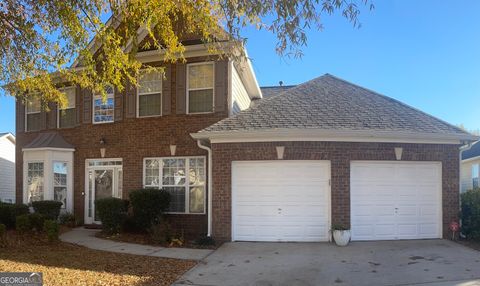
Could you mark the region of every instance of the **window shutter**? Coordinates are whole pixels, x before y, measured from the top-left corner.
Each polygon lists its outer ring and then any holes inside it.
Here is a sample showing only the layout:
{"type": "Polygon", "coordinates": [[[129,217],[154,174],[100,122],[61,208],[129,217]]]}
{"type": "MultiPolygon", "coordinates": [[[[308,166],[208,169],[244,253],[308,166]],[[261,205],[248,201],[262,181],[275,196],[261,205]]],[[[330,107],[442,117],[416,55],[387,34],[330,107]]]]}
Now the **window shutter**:
{"type": "Polygon", "coordinates": [[[83,91],[83,123],[91,123],[92,121],[92,94],[91,90],[85,89],[83,91]]]}
{"type": "Polygon", "coordinates": [[[53,102],[50,102],[48,105],[50,110],[47,113],[48,122],[47,123],[47,128],[50,129],[56,129],[57,127],[57,104],[53,102]]]}
{"type": "Polygon", "coordinates": [[[176,65],[176,114],[185,114],[186,112],[186,65],[182,63],[180,63],[176,65]]]}
{"type": "Polygon", "coordinates": [[[123,118],[123,95],[125,91],[121,92],[117,89],[115,87],[114,92],[114,121],[121,121],[123,118]]]}
{"type": "Polygon", "coordinates": [[[162,82],[162,115],[169,115],[171,112],[171,66],[169,63],[165,68],[165,72],[164,79],[162,82]]]}
{"type": "Polygon", "coordinates": [[[76,125],[79,125],[81,122],[81,107],[82,101],[81,90],[80,86],[76,86],[75,106],[76,112],[76,125]]]}
{"type": "Polygon", "coordinates": [[[136,93],[136,87],[129,83],[126,86],[125,91],[126,111],[125,117],[128,118],[135,118],[136,116],[136,100],[137,102],[136,93]]]}
{"type": "Polygon", "coordinates": [[[42,110],[40,114],[40,119],[41,121],[39,126],[39,130],[43,130],[47,129],[47,114],[46,110],[42,107],[42,110]]]}
{"type": "Polygon", "coordinates": [[[215,79],[214,102],[214,112],[221,111],[226,111],[226,104],[228,97],[228,62],[229,61],[225,60],[215,62],[215,79]]]}
{"type": "Polygon", "coordinates": [[[25,132],[25,106],[20,98],[17,98],[16,101],[16,133],[21,133],[25,132]]]}

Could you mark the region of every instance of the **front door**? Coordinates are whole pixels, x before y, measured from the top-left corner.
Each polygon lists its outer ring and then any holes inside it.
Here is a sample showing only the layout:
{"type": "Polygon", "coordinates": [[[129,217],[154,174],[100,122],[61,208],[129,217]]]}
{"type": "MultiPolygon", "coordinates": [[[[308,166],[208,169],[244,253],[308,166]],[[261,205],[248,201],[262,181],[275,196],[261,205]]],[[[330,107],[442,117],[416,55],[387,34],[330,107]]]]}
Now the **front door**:
{"type": "Polygon", "coordinates": [[[101,224],[95,205],[96,200],[111,197],[122,198],[122,161],[115,159],[103,159],[101,160],[87,160],[86,167],[86,185],[85,224],[101,224]]]}

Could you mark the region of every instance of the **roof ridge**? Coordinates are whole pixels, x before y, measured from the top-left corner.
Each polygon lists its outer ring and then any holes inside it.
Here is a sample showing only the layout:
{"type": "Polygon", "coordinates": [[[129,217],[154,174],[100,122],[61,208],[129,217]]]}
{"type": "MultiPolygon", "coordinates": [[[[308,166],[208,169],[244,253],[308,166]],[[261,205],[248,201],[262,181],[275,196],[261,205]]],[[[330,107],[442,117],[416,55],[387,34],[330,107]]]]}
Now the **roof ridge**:
{"type": "Polygon", "coordinates": [[[341,81],[345,83],[361,89],[372,93],[387,100],[392,101],[396,103],[406,107],[412,109],[440,122],[456,129],[459,131],[464,132],[462,133],[470,134],[470,133],[456,126],[436,117],[421,110],[417,108],[393,98],[375,91],[368,88],[363,87],[359,85],[338,77],[328,73],[327,73],[323,76],[329,76],[337,80],[341,81]]]}
{"type": "Polygon", "coordinates": [[[259,88],[276,88],[289,87],[291,88],[297,86],[298,84],[294,85],[286,85],[270,86],[262,86],[259,88]]]}

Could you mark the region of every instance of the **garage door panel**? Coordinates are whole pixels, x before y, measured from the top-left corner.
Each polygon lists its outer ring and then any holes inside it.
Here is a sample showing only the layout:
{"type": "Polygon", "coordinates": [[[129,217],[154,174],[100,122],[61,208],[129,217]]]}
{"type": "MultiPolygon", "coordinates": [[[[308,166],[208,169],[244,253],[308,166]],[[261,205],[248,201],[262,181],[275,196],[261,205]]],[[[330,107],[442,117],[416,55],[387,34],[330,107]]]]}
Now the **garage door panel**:
{"type": "Polygon", "coordinates": [[[351,162],[351,209],[352,239],[357,240],[398,239],[430,238],[441,238],[441,164],[434,162],[415,162],[365,161],[365,162],[351,162]]]}
{"type": "Polygon", "coordinates": [[[329,191],[330,166],[328,161],[257,161],[255,162],[234,162],[232,166],[232,199],[233,209],[232,218],[233,240],[260,241],[328,241],[329,219],[329,191]],[[247,179],[249,183],[244,183],[247,179]]]}

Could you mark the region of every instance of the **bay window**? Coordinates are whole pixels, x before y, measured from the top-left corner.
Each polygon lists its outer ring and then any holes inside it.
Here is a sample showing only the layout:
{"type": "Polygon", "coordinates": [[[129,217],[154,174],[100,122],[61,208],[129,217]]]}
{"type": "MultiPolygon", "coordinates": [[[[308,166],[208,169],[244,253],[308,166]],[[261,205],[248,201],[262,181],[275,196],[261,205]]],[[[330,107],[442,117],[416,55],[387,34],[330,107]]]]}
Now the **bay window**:
{"type": "Polygon", "coordinates": [[[41,129],[41,122],[42,124],[41,115],[41,102],[40,98],[36,97],[31,97],[26,103],[26,115],[25,130],[28,131],[36,131],[41,129]]]}
{"type": "Polygon", "coordinates": [[[62,203],[62,209],[66,208],[67,200],[67,163],[65,162],[53,162],[53,182],[54,200],[62,203]]]}
{"type": "Polygon", "coordinates": [[[76,100],[75,102],[76,96],[76,88],[74,87],[69,87],[61,90],[65,95],[68,101],[67,106],[64,108],[58,108],[58,128],[64,128],[73,127],[76,123],[76,100]]]}
{"type": "Polygon", "coordinates": [[[44,162],[28,162],[27,167],[27,188],[28,202],[39,201],[44,200],[44,162]]]}
{"type": "Polygon", "coordinates": [[[162,87],[162,73],[157,71],[147,72],[142,71],[139,80],[139,86],[137,90],[138,97],[137,107],[138,105],[137,116],[140,117],[157,116],[161,115],[162,87]]]}
{"type": "Polygon", "coordinates": [[[207,63],[195,63],[187,65],[187,99],[188,113],[202,113],[213,112],[214,94],[214,62],[209,62],[207,63]]]}
{"type": "Polygon", "coordinates": [[[114,121],[114,88],[111,86],[107,86],[105,92],[106,90],[106,97],[105,101],[101,94],[93,94],[93,123],[108,123],[114,121]]]}
{"type": "Polygon", "coordinates": [[[175,213],[205,214],[205,196],[206,198],[205,185],[205,157],[172,157],[170,158],[148,158],[144,159],[144,188],[159,188],[168,191],[171,195],[171,200],[168,212],[175,213]]]}

